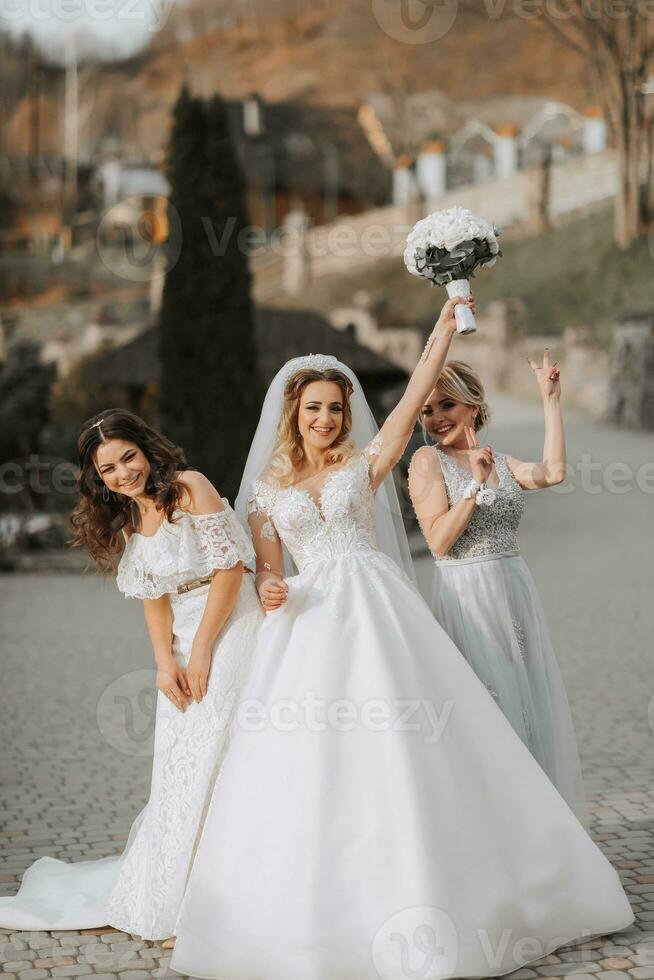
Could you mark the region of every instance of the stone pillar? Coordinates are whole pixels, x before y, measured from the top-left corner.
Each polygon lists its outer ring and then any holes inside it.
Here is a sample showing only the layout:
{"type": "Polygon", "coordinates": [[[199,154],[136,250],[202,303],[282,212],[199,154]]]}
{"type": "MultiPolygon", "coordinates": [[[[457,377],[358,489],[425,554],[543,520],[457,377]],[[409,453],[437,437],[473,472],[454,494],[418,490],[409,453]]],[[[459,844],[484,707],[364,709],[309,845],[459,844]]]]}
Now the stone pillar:
{"type": "Polygon", "coordinates": [[[585,154],[591,154],[602,152],[607,147],[607,129],[606,122],[599,107],[590,107],[584,114],[584,122],[582,138],[583,149],[585,154]]]}
{"type": "Polygon", "coordinates": [[[608,403],[608,418],[613,424],[627,428],[654,430],[654,308],[634,313],[614,323],[612,330],[612,348],[609,360],[611,373],[608,403]]]}
{"type": "Polygon", "coordinates": [[[432,140],[424,143],[416,160],[416,175],[418,187],[424,201],[428,203],[436,202],[447,190],[447,166],[446,147],[444,142],[440,140],[432,140]]]}
{"type": "Polygon", "coordinates": [[[518,150],[517,139],[518,127],[513,124],[504,124],[496,128],[495,155],[495,171],[497,177],[511,177],[518,169],[518,150]]]}
{"type": "Polygon", "coordinates": [[[393,173],[393,205],[398,206],[404,206],[411,203],[415,198],[415,183],[413,174],[411,168],[411,158],[406,155],[402,155],[397,159],[393,173]]]}
{"type": "Polygon", "coordinates": [[[288,295],[297,295],[303,292],[309,284],[311,277],[310,259],[307,239],[310,222],[301,201],[297,201],[287,213],[284,219],[282,232],[283,240],[283,269],[282,280],[284,292],[288,295]]]}
{"type": "Polygon", "coordinates": [[[103,201],[103,206],[105,210],[113,206],[120,198],[120,194],[122,163],[117,159],[103,161],[99,168],[102,185],[103,201]]]}

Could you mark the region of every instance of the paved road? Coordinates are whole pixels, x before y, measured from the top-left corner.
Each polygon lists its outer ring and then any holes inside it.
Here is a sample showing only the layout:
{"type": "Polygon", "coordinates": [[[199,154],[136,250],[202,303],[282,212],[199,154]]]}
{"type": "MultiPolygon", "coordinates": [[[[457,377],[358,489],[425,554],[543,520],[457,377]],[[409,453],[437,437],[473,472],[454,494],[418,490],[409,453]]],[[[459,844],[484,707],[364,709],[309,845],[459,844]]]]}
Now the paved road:
{"type": "MultiPolygon", "coordinates": [[[[638,916],[636,926],[620,935],[556,953],[513,978],[576,976],[577,980],[593,975],[605,980],[654,979],[654,717],[653,594],[654,466],[650,465],[648,492],[643,467],[654,458],[654,437],[588,426],[571,420],[567,428],[574,481],[560,489],[530,495],[521,543],[543,598],[571,699],[591,805],[594,836],[623,877],[638,916]]],[[[0,891],[13,894],[24,868],[43,853],[75,861],[120,851],[132,820],[149,795],[151,703],[147,695],[151,660],[139,602],[122,600],[112,581],[91,576],[34,574],[0,577],[0,615],[2,623],[3,692],[0,731],[4,752],[0,763],[4,808],[0,833],[0,891]]],[[[23,980],[90,975],[135,980],[171,975],[169,950],[106,928],[78,933],[0,933],[0,961],[6,977],[23,980]]],[[[494,447],[528,459],[540,450],[541,426],[537,410],[503,399],[494,399],[495,415],[489,438],[494,447]]],[[[418,559],[420,582],[429,580],[429,561],[418,559]]]]}

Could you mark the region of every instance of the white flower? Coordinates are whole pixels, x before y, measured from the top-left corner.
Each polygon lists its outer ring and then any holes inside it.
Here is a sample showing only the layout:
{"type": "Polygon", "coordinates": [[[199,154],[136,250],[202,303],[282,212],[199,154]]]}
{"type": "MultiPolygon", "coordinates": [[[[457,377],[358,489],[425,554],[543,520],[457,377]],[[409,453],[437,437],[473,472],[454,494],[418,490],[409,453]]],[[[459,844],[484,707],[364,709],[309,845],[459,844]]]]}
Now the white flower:
{"type": "Polygon", "coordinates": [[[481,487],[476,496],[476,503],[481,506],[490,506],[495,502],[497,494],[495,490],[484,485],[481,487]]]}
{"type": "MultiPolygon", "coordinates": [[[[431,249],[440,248],[452,253],[462,243],[473,239],[486,242],[491,256],[496,257],[500,251],[497,239],[498,231],[492,224],[467,209],[454,206],[445,210],[435,212],[418,221],[407,237],[404,253],[405,265],[411,274],[424,278],[434,279],[436,274],[435,270],[424,267],[424,253],[431,249]]],[[[492,264],[491,260],[485,262],[478,260],[478,264],[492,264]]]]}

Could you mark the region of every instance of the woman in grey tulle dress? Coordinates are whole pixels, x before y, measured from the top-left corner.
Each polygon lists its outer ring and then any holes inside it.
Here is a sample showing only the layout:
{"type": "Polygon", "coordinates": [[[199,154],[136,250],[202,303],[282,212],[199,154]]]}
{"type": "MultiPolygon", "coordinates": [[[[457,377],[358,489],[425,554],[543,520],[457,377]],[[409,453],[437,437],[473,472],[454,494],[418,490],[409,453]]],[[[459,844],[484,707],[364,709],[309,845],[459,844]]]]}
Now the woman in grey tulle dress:
{"type": "Polygon", "coordinates": [[[431,443],[414,453],[408,482],[415,512],[435,560],[431,602],[433,613],[481,679],[514,728],[578,817],[586,823],[585,800],[576,740],[567,698],[541,604],[527,565],[520,555],[517,534],[524,509],[524,491],[556,485],[564,480],[566,464],[565,445],[560,403],[560,377],[546,350],[542,366],[530,361],[543,398],[545,419],[545,441],[542,462],[525,462],[478,444],[476,434],[490,418],[481,379],[465,362],[449,361],[422,412],[423,430],[431,443]]]}

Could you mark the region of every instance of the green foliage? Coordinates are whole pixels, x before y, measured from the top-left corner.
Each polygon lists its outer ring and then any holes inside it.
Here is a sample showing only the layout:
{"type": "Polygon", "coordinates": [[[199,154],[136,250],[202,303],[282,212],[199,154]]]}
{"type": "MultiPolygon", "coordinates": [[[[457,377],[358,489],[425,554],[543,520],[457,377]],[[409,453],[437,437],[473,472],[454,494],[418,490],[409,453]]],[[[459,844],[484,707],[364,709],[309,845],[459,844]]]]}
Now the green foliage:
{"type": "MultiPolygon", "coordinates": [[[[500,238],[503,255],[492,269],[480,269],[471,283],[481,315],[489,302],[518,296],[526,303],[526,329],[529,334],[558,334],[570,325],[587,325],[599,345],[608,345],[611,323],[627,310],[654,306],[654,236],[640,238],[626,251],[618,250],[613,243],[612,209],[606,208],[581,217],[571,217],[548,232],[526,237],[504,236],[500,238]]],[[[299,297],[295,305],[325,312],[340,306],[350,306],[355,290],[364,289],[384,302],[379,319],[383,326],[420,326],[426,331],[430,330],[446,296],[444,289],[433,288],[407,273],[402,257],[382,260],[369,267],[355,267],[347,273],[317,279],[312,285],[310,296],[299,297]]],[[[284,305],[293,306],[293,299],[288,299],[284,305]]]]}
{"type": "Polygon", "coordinates": [[[0,461],[4,462],[36,452],[40,449],[40,435],[49,418],[51,389],[53,378],[53,368],[41,362],[39,345],[31,341],[23,341],[10,348],[7,359],[0,372],[0,461]]]}
{"type": "Polygon", "coordinates": [[[233,501],[257,419],[261,395],[253,336],[253,311],[250,295],[251,280],[247,255],[239,246],[239,232],[247,225],[243,178],[229,134],[227,107],[219,96],[207,101],[192,96],[184,86],[176,104],[167,168],[171,191],[169,205],[173,212],[172,230],[178,222],[182,239],[169,241],[169,262],[165,281],[159,325],[160,382],[158,396],[158,416],[162,432],[185,449],[189,463],[202,471],[233,501]]]}
{"type": "Polygon", "coordinates": [[[654,305],[654,257],[645,238],[638,240],[625,252],[614,246],[612,211],[608,209],[567,221],[547,232],[527,239],[506,241],[503,245],[504,256],[494,268],[480,275],[475,283],[475,297],[479,306],[512,293],[522,297],[526,305],[526,329],[530,334],[561,333],[568,325],[588,325],[597,343],[608,345],[611,323],[626,310],[654,305]]]}

